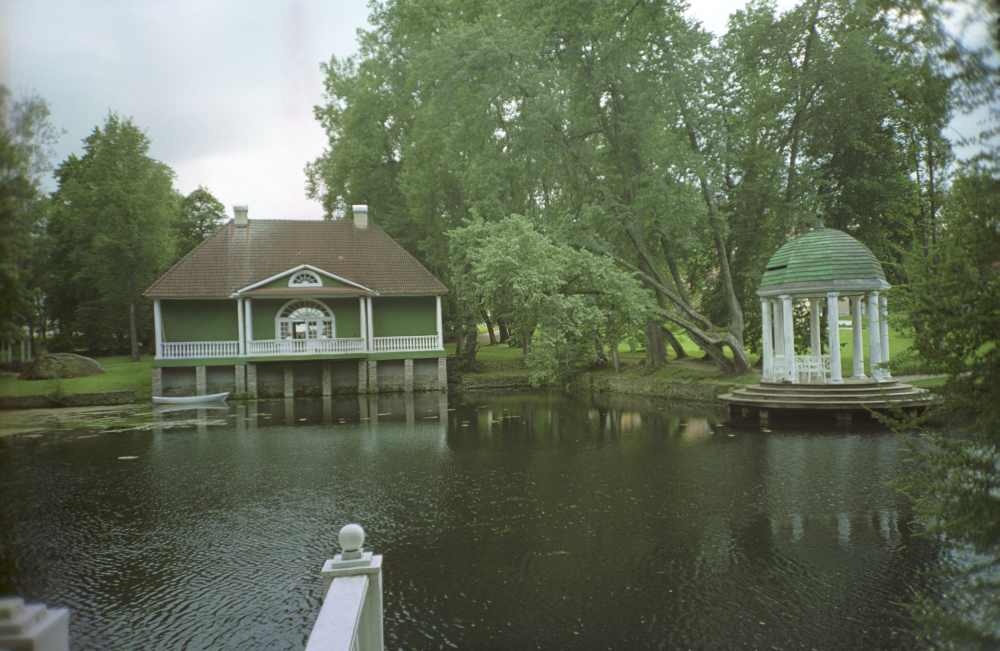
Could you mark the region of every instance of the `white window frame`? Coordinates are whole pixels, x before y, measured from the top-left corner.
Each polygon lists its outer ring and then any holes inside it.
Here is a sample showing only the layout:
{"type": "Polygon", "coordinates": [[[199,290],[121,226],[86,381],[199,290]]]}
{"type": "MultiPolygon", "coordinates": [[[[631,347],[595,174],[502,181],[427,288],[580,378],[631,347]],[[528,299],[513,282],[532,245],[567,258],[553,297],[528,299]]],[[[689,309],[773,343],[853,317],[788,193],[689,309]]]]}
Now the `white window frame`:
{"type": "Polygon", "coordinates": [[[291,274],[287,285],[292,288],[309,287],[322,287],[322,282],[317,274],[309,270],[300,270],[291,274]],[[296,282],[298,278],[307,277],[311,279],[307,282],[296,282]]]}
{"type": "Polygon", "coordinates": [[[296,298],[288,301],[277,311],[275,319],[275,340],[294,340],[294,322],[308,322],[314,320],[293,319],[289,315],[301,307],[312,307],[320,311],[324,316],[320,319],[315,319],[319,324],[318,336],[314,339],[333,339],[337,337],[335,313],[327,305],[318,300],[296,298]],[[330,326],[330,336],[328,337],[322,334],[328,322],[330,326]],[[288,336],[283,336],[283,325],[287,325],[288,336]],[[296,307],[288,316],[284,316],[292,307],[296,307]]]}

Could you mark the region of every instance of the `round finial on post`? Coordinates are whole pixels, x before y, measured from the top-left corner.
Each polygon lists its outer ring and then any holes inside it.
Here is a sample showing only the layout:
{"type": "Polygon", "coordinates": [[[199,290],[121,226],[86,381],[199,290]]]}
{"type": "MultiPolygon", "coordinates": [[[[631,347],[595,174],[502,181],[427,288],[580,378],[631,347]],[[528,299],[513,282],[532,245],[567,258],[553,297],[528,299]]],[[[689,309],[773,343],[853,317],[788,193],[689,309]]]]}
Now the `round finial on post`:
{"type": "Polygon", "coordinates": [[[362,527],[358,524],[353,523],[343,526],[339,533],[338,538],[342,551],[342,558],[347,559],[355,559],[361,557],[363,544],[365,539],[365,533],[362,527]]]}

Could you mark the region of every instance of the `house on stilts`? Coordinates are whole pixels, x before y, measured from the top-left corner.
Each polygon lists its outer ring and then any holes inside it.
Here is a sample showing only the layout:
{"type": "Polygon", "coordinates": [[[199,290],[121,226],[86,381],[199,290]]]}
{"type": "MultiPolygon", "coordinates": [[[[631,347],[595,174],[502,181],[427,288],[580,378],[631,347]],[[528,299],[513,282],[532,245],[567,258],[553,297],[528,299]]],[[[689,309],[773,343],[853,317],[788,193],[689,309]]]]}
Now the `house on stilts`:
{"type": "Polygon", "coordinates": [[[434,390],[446,389],[446,360],[443,346],[441,297],[448,291],[420,262],[368,218],[367,206],[353,206],[353,218],[328,221],[278,220],[249,220],[246,206],[235,206],[233,218],[156,280],[144,293],[154,305],[155,354],[153,377],[153,395],[187,395],[229,391],[254,397],[434,390]]]}

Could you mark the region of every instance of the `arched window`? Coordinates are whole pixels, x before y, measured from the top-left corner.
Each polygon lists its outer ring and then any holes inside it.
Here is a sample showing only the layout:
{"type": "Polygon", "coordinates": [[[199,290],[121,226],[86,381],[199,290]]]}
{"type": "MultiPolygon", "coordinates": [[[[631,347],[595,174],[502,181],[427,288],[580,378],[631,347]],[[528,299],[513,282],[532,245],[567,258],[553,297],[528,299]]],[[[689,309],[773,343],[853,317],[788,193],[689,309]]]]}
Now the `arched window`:
{"type": "Polygon", "coordinates": [[[289,287],[317,287],[322,286],[320,279],[316,274],[310,271],[299,271],[292,275],[289,281],[289,287]]]}
{"type": "Polygon", "coordinates": [[[318,301],[308,300],[292,300],[280,309],[276,318],[276,333],[279,339],[324,339],[336,337],[335,320],[334,315],[327,306],[318,301]]]}

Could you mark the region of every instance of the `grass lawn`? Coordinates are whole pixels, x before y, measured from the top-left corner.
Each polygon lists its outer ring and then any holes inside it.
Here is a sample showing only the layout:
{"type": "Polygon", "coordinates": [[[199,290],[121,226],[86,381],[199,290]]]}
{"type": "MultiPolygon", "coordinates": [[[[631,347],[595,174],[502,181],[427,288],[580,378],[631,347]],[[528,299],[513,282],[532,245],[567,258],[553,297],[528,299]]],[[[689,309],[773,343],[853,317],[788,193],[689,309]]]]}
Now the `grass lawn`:
{"type": "Polygon", "coordinates": [[[134,390],[139,398],[149,397],[151,393],[151,379],[152,357],[144,357],[137,362],[133,362],[126,356],[96,358],[106,370],[104,374],[80,378],[45,380],[20,380],[13,374],[0,374],[0,396],[10,396],[95,393],[134,390]]]}

